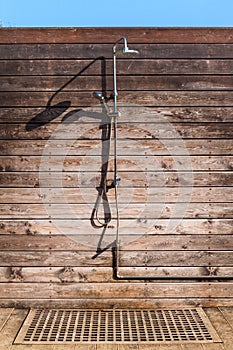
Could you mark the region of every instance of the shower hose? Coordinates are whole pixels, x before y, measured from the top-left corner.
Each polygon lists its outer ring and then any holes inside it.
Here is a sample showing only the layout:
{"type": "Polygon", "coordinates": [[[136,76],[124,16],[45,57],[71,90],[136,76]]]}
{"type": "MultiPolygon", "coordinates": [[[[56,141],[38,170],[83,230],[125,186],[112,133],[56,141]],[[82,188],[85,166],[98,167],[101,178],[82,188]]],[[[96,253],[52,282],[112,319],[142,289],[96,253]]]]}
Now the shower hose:
{"type": "Polygon", "coordinates": [[[101,227],[106,228],[111,221],[112,220],[110,207],[108,202],[107,193],[110,188],[114,188],[114,194],[116,213],[116,234],[115,238],[114,245],[119,245],[119,216],[118,193],[118,189],[117,189],[120,178],[118,177],[117,160],[117,118],[119,114],[117,113],[113,116],[109,115],[111,118],[109,134],[109,138],[110,142],[109,147],[109,151],[111,148],[112,136],[111,136],[113,128],[114,152],[113,156],[114,158],[114,178],[111,186],[107,186],[107,181],[106,177],[108,169],[105,170],[104,178],[98,190],[99,191],[95,205],[92,214],[91,222],[94,227],[101,228],[101,227]],[[105,211],[107,211],[107,215],[102,220],[99,216],[99,208],[101,199],[103,200],[105,211]]]}

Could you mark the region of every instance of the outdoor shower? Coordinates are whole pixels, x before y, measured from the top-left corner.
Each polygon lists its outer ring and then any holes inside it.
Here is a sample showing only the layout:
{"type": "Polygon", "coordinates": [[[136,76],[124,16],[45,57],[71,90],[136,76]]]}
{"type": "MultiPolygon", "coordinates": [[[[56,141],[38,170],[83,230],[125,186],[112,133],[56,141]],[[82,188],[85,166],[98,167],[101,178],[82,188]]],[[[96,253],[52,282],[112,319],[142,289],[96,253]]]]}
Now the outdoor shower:
{"type": "MultiPolygon", "coordinates": [[[[117,188],[120,181],[117,168],[117,120],[120,115],[117,104],[117,99],[118,95],[117,88],[117,57],[122,57],[139,53],[139,51],[128,48],[126,37],[122,37],[112,46],[113,60],[113,93],[108,99],[100,92],[93,92],[94,97],[98,99],[102,104],[109,120],[110,127],[109,136],[111,142],[111,131],[113,126],[114,158],[114,176],[111,185],[107,186],[106,174],[101,186],[103,187],[101,193],[102,198],[105,200],[107,191],[111,188],[114,188],[115,192],[116,221],[116,229],[115,242],[109,246],[112,246],[113,260],[113,278],[119,280],[214,280],[230,280],[233,278],[229,276],[224,276],[218,277],[213,275],[201,276],[170,276],[166,275],[158,276],[119,276],[119,252],[120,248],[119,231],[119,223],[118,192],[117,188]],[[113,110],[111,110],[107,103],[111,99],[113,99],[113,110]]],[[[103,227],[105,232],[108,224],[111,220],[110,208],[108,208],[109,212],[107,217],[103,223],[98,218],[98,210],[99,200],[98,198],[94,209],[97,222],[101,225],[97,227],[103,227]]],[[[104,169],[108,172],[107,165],[104,169]]]]}
{"type": "MultiPolygon", "coordinates": [[[[114,177],[110,186],[107,186],[106,181],[106,176],[104,183],[101,185],[103,186],[102,193],[103,198],[107,199],[106,193],[110,188],[114,188],[115,190],[116,219],[117,223],[115,244],[117,248],[119,245],[119,219],[118,196],[117,189],[120,179],[118,175],[117,164],[117,120],[120,114],[117,105],[117,98],[118,94],[117,89],[117,56],[123,57],[126,55],[138,54],[140,51],[130,49],[128,48],[127,41],[126,37],[122,37],[114,44],[112,49],[113,57],[113,92],[110,98],[113,98],[113,109],[111,112],[107,103],[109,99],[104,97],[102,93],[97,91],[93,92],[94,97],[98,99],[103,105],[106,113],[110,120],[110,131],[109,135],[111,139],[111,130],[113,125],[114,137],[113,135],[114,143],[114,177]]],[[[98,223],[102,225],[105,229],[109,221],[111,216],[109,214],[107,221],[105,218],[105,222],[101,222],[98,217],[98,208],[99,202],[98,199],[94,209],[95,211],[95,216],[98,223]]]]}
{"type": "MultiPolygon", "coordinates": [[[[109,136],[111,139],[111,133],[112,125],[113,123],[114,137],[114,177],[112,181],[111,185],[107,186],[106,180],[106,176],[104,177],[104,181],[102,181],[102,188],[100,189],[100,193],[104,200],[106,201],[107,195],[106,196],[107,191],[111,188],[115,188],[115,200],[117,220],[116,245],[118,244],[119,236],[119,219],[118,198],[117,187],[119,183],[120,179],[118,175],[117,168],[117,120],[119,116],[119,111],[117,107],[117,95],[118,97],[117,88],[117,67],[116,69],[117,56],[130,55],[140,53],[136,50],[132,50],[128,48],[127,41],[126,37],[123,37],[114,44],[112,49],[113,55],[113,93],[109,99],[104,97],[102,93],[97,91],[93,92],[94,97],[98,99],[103,105],[106,113],[109,118],[110,124],[109,136]],[[110,98],[113,98],[114,103],[112,112],[107,103],[110,98]],[[118,45],[123,42],[122,46],[118,45]]],[[[108,214],[108,218],[103,222],[98,218],[98,213],[99,199],[98,197],[94,210],[94,216],[100,226],[97,227],[104,227],[106,230],[106,226],[111,219],[110,211],[108,214]]],[[[108,207],[108,212],[110,209],[107,203],[105,203],[105,207],[108,207]]]]}

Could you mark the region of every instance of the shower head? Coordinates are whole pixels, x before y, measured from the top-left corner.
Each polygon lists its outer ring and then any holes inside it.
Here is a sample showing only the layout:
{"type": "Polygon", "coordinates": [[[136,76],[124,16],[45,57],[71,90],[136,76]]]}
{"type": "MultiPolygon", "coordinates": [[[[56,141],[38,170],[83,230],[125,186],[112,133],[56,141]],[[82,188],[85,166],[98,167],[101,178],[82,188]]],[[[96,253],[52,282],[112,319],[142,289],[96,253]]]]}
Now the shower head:
{"type": "Polygon", "coordinates": [[[93,93],[94,97],[100,101],[103,105],[107,114],[109,114],[109,108],[107,104],[108,99],[103,96],[101,92],[94,91],[93,93]]]}
{"type": "Polygon", "coordinates": [[[140,53],[139,52],[138,50],[129,49],[127,44],[127,40],[126,37],[123,37],[117,41],[114,45],[113,47],[113,51],[114,55],[119,56],[117,57],[122,56],[136,54],[140,53]],[[123,42],[123,47],[121,49],[117,49],[118,44],[121,42],[122,40],[123,42]]]}
{"type": "Polygon", "coordinates": [[[95,91],[96,92],[93,92],[94,97],[98,99],[99,101],[103,102],[105,99],[103,95],[99,92],[95,91]]]}
{"type": "Polygon", "coordinates": [[[115,52],[116,56],[120,57],[129,55],[138,54],[139,52],[138,50],[130,49],[126,46],[125,48],[124,46],[122,50],[118,50],[115,52]]]}

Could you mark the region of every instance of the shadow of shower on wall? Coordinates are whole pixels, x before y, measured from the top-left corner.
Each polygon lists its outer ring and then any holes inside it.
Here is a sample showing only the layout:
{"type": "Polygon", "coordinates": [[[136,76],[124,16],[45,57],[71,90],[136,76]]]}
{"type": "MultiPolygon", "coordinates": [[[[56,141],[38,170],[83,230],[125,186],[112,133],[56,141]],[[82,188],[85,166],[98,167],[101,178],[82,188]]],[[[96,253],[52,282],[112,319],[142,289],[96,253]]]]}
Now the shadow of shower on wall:
{"type": "MultiPolygon", "coordinates": [[[[100,56],[93,60],[86,66],[83,68],[63,85],[50,97],[46,105],[44,110],[35,116],[29,121],[27,122],[25,127],[26,131],[31,131],[35,129],[43,126],[53,121],[64,113],[71,105],[71,101],[69,100],[62,101],[55,104],[53,104],[54,99],[70,84],[73,82],[93,65],[97,62],[101,62],[101,75],[102,79],[101,84],[102,92],[103,96],[106,96],[106,89],[107,91],[106,82],[106,60],[104,56],[100,56]]],[[[75,113],[79,112],[82,109],[77,109],[67,113],[63,118],[62,121],[63,122],[75,113]]]]}
{"type": "Polygon", "coordinates": [[[66,101],[60,102],[54,105],[52,105],[50,101],[49,102],[46,106],[45,110],[38,114],[34,117],[27,123],[25,127],[26,131],[31,131],[35,129],[43,126],[51,122],[55,119],[61,115],[71,106],[71,102],[70,101],[66,101]]]}
{"type": "MultiPolygon", "coordinates": [[[[113,246],[114,241],[103,248],[102,245],[107,227],[105,224],[99,225],[96,220],[95,216],[97,207],[100,205],[100,201],[102,202],[103,212],[103,219],[104,223],[110,222],[111,218],[111,211],[107,196],[106,185],[108,170],[110,147],[111,123],[108,117],[103,112],[93,112],[80,109],[74,109],[63,115],[71,106],[71,100],[62,101],[54,104],[53,102],[66,87],[73,82],[93,65],[97,62],[100,62],[101,76],[101,89],[102,95],[106,98],[107,89],[106,82],[106,62],[105,57],[101,56],[92,61],[64,84],[49,98],[44,110],[35,116],[26,124],[25,129],[29,132],[55,121],[58,117],[63,116],[60,123],[71,123],[76,122],[83,117],[87,117],[99,122],[100,122],[99,129],[101,129],[102,150],[101,153],[101,174],[99,184],[96,188],[97,192],[97,197],[90,216],[90,222],[93,228],[101,230],[98,243],[97,242],[96,254],[91,258],[95,259],[102,253],[113,246]]],[[[79,127],[83,127],[81,123],[79,127]]]]}

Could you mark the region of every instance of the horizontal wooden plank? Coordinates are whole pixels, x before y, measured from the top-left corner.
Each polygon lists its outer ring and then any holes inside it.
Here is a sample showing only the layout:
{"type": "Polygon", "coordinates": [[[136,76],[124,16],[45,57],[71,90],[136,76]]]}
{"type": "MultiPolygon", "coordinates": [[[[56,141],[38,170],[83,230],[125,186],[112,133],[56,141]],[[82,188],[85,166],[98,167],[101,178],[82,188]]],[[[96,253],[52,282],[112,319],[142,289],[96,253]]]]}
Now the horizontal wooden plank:
{"type": "MultiPolygon", "coordinates": [[[[145,184],[141,187],[133,187],[132,184],[123,183],[118,186],[118,195],[119,203],[124,203],[131,204],[136,203],[151,204],[152,208],[148,210],[148,216],[151,217],[150,213],[154,210],[152,203],[185,203],[189,201],[191,203],[205,203],[209,201],[216,203],[232,203],[233,193],[233,187],[195,187],[191,189],[184,187],[165,187],[162,182],[161,187],[147,187],[145,190],[145,184]]],[[[98,193],[95,187],[83,187],[74,189],[72,188],[56,188],[55,186],[58,181],[56,180],[49,189],[46,188],[42,190],[37,188],[18,188],[17,191],[13,188],[0,188],[0,203],[3,204],[49,204],[83,204],[83,211],[80,205],[80,215],[86,217],[87,213],[90,212],[90,205],[95,203],[98,193]],[[84,206],[87,204],[91,204],[86,207],[84,206]]],[[[107,195],[109,203],[114,203],[115,193],[113,188],[109,190],[107,195]]],[[[127,207],[123,209],[127,211],[127,207]]],[[[43,208],[41,211],[38,212],[43,212],[43,208]]]]}
{"type": "Polygon", "coordinates": [[[144,27],[116,27],[100,28],[81,27],[77,28],[1,28],[0,33],[0,43],[11,43],[15,44],[20,43],[82,43],[113,43],[123,36],[128,38],[129,43],[148,43],[152,42],[157,43],[233,43],[233,31],[231,27],[225,28],[193,28],[189,27],[185,28],[166,28],[144,27]]]}
{"type": "MultiPolygon", "coordinates": [[[[74,266],[64,267],[0,267],[0,283],[6,282],[25,283],[94,283],[107,283],[105,282],[117,283],[117,281],[113,279],[111,267],[72,267],[74,266]]],[[[213,266],[209,267],[124,267],[120,269],[121,274],[125,276],[134,276],[138,275],[143,276],[194,276],[192,277],[201,276],[206,276],[211,273],[218,277],[219,276],[233,276],[233,267],[216,267],[213,266]]],[[[125,283],[129,283],[126,280],[125,283]]]]}
{"type": "MultiPolygon", "coordinates": [[[[189,156],[191,157],[181,156],[127,156],[122,157],[118,156],[118,168],[119,172],[132,172],[137,171],[139,176],[145,177],[148,172],[160,173],[170,171],[177,171],[182,173],[185,171],[227,171],[232,170],[232,156],[225,157],[219,156],[189,156]]],[[[21,171],[36,171],[40,170],[40,172],[48,171],[53,172],[59,172],[58,177],[58,182],[61,171],[80,172],[79,178],[85,179],[90,171],[92,176],[95,171],[95,177],[99,175],[101,167],[100,157],[84,156],[67,156],[67,157],[51,155],[43,158],[39,156],[0,156],[0,171],[14,172],[21,171]]],[[[109,171],[112,172],[113,168],[112,159],[109,163],[109,171]]],[[[192,182],[186,176],[187,184],[192,182]]],[[[41,181],[43,181],[42,176],[41,172],[41,181]]]]}
{"type": "Polygon", "coordinates": [[[12,297],[17,299],[22,298],[32,298],[44,299],[48,298],[61,299],[74,299],[72,298],[85,299],[87,298],[92,299],[123,299],[127,294],[127,298],[136,298],[140,299],[145,298],[174,298],[178,295],[182,295],[183,298],[202,298],[207,297],[211,294],[213,298],[226,298],[231,296],[233,286],[232,283],[218,283],[213,284],[197,283],[179,283],[175,284],[163,283],[144,284],[132,283],[128,284],[124,283],[118,283],[116,289],[116,284],[106,283],[102,284],[98,283],[82,284],[84,283],[64,284],[38,284],[23,283],[19,285],[18,283],[1,283],[1,298],[9,298],[9,293],[11,293],[12,297]]]}
{"type": "MultiPolygon", "coordinates": [[[[178,91],[186,90],[190,91],[195,90],[233,90],[233,84],[231,76],[216,76],[212,75],[206,76],[203,75],[199,76],[192,75],[176,76],[170,76],[146,75],[141,78],[141,76],[135,76],[119,76],[117,82],[118,94],[123,91],[134,90],[144,91],[151,90],[173,90],[178,91]]],[[[63,76],[40,76],[39,78],[34,76],[0,76],[0,91],[7,91],[11,92],[24,91],[30,92],[39,91],[44,91],[55,92],[64,86],[63,91],[89,91],[102,90],[103,82],[103,78],[100,76],[79,76],[69,82],[69,77],[63,76]]],[[[110,76],[106,76],[106,80],[104,84],[107,90],[107,95],[110,95],[113,88],[113,78],[110,76]]]]}
{"type": "Polygon", "coordinates": [[[156,252],[130,251],[130,253],[124,252],[120,252],[120,266],[232,266],[233,262],[232,253],[231,251],[227,252],[221,251],[185,251],[180,252],[178,251],[170,252],[164,251],[156,252]]]}
{"type": "MultiPolygon", "coordinates": [[[[186,122],[233,122],[233,111],[232,107],[212,107],[210,106],[202,107],[147,107],[137,106],[136,113],[135,112],[135,107],[131,108],[130,104],[127,108],[127,113],[122,113],[122,106],[120,103],[121,117],[120,115],[121,121],[129,122],[136,121],[140,121],[139,116],[143,115],[143,122],[154,121],[158,121],[162,119],[171,123],[181,122],[185,123],[186,122]],[[133,115],[135,119],[131,119],[133,115]]],[[[42,125],[49,122],[55,122],[60,123],[69,117],[73,113],[77,113],[76,109],[69,107],[66,103],[55,105],[52,100],[51,106],[46,109],[34,107],[19,107],[15,108],[11,107],[0,107],[0,111],[1,123],[23,123],[28,124],[29,122],[42,125]]],[[[101,109],[96,107],[96,111],[101,110],[101,109]]]]}
{"type": "MultiPolygon", "coordinates": [[[[191,139],[195,138],[200,139],[213,139],[211,138],[225,139],[232,138],[232,123],[178,123],[171,125],[165,122],[161,123],[152,121],[147,123],[118,122],[118,139],[137,140],[152,139],[155,143],[154,145],[158,144],[158,139],[162,144],[162,140],[178,140],[176,143],[167,141],[165,147],[175,150],[177,143],[179,147],[176,153],[180,154],[185,146],[181,139],[191,139]]],[[[108,124],[94,123],[85,123],[81,121],[73,122],[65,122],[61,124],[45,122],[36,123],[36,125],[33,120],[25,125],[16,123],[10,124],[4,124],[0,131],[0,139],[6,140],[13,139],[21,139],[28,140],[39,139],[46,140],[51,137],[57,140],[63,140],[63,147],[69,147],[78,140],[95,140],[104,141],[108,140],[105,129],[108,124]],[[68,140],[73,140],[72,143],[68,140]]]]}
{"type": "MultiPolygon", "coordinates": [[[[32,268],[28,267],[0,267],[0,282],[29,282],[33,283],[38,282],[48,283],[61,282],[65,283],[96,282],[114,282],[112,275],[112,268],[108,267],[99,267],[98,269],[89,267],[88,268],[84,267],[36,267],[32,268]]],[[[132,269],[128,268],[125,268],[128,273],[132,272],[132,269]]],[[[229,270],[222,270],[229,273],[231,268],[225,268],[229,270]]],[[[141,268],[143,272],[145,271],[145,268],[141,268]]]]}
{"type": "MultiPolygon", "coordinates": [[[[1,59],[10,60],[28,59],[32,60],[39,59],[68,59],[87,58],[98,58],[96,57],[112,58],[112,44],[79,43],[47,44],[15,44],[1,44],[1,59]]],[[[175,44],[171,43],[166,44],[154,43],[152,39],[151,43],[143,44],[134,43],[133,48],[138,50],[140,55],[135,57],[146,58],[156,58],[154,59],[162,58],[171,59],[180,58],[184,59],[199,58],[206,58],[210,59],[217,58],[233,58],[233,45],[224,43],[220,44],[175,44]]]]}
{"type": "Polygon", "coordinates": [[[232,297],[224,298],[219,297],[217,298],[204,297],[190,298],[183,298],[180,296],[175,298],[126,298],[116,299],[112,298],[104,299],[92,299],[88,298],[82,299],[77,298],[71,299],[62,298],[58,299],[49,299],[51,298],[39,299],[28,298],[24,299],[14,299],[6,298],[0,300],[1,307],[12,307],[21,309],[34,308],[64,308],[68,309],[71,308],[88,309],[95,308],[99,309],[114,308],[122,309],[121,308],[155,309],[154,308],[160,309],[162,308],[167,309],[191,307],[202,307],[231,306],[233,301],[232,297]]]}
{"type": "Polygon", "coordinates": [[[15,251],[10,251],[6,252],[2,251],[0,257],[0,266],[26,266],[30,267],[43,266],[51,267],[52,266],[74,266],[89,267],[87,266],[95,267],[99,266],[106,267],[112,267],[112,257],[110,252],[105,252],[105,254],[99,255],[97,259],[91,259],[95,255],[94,251],[83,252],[79,251],[74,252],[68,251],[59,252],[45,251],[37,251],[35,255],[35,251],[26,251],[28,252],[19,251],[15,255],[15,251]]]}
{"type": "MultiPolygon", "coordinates": [[[[54,172],[52,173],[24,172],[0,172],[0,187],[12,187],[16,188],[25,187],[32,187],[49,188],[51,183],[55,183],[59,173],[54,172]]],[[[231,185],[233,182],[233,173],[229,171],[227,172],[211,172],[207,171],[205,172],[192,172],[193,179],[192,182],[193,187],[202,187],[206,186],[211,187],[221,187],[231,185]]],[[[166,172],[156,173],[147,173],[147,179],[149,179],[150,186],[155,187],[163,184],[165,188],[176,186],[184,186],[190,181],[187,181],[187,173],[166,172]]],[[[87,175],[86,182],[83,181],[79,184],[79,172],[63,172],[61,176],[61,180],[63,188],[77,188],[78,183],[79,187],[86,186],[95,187],[100,180],[100,174],[99,176],[94,172],[87,175]]],[[[141,186],[139,187],[145,186],[145,181],[139,172],[133,172],[121,171],[121,180],[131,184],[132,187],[141,186]]]]}
{"type": "MultiPolygon", "coordinates": [[[[119,156],[132,155],[145,155],[145,152],[150,155],[170,155],[171,153],[178,154],[184,154],[184,149],[191,155],[232,155],[232,139],[188,139],[183,142],[168,141],[164,143],[156,139],[133,140],[125,139],[119,139],[117,145],[117,152],[119,156]]],[[[10,140],[0,140],[0,149],[1,155],[12,156],[10,155],[27,156],[39,156],[49,147],[52,153],[58,155],[67,155],[66,142],[65,140],[40,140],[20,140],[12,139],[10,140]]],[[[69,155],[77,156],[78,155],[85,155],[91,152],[91,154],[100,156],[107,153],[107,149],[103,150],[98,140],[74,140],[74,142],[67,144],[69,147],[69,155]]],[[[113,153],[112,146],[110,150],[112,158],[113,153]]]]}
{"type": "MultiPolygon", "coordinates": [[[[18,216],[17,220],[13,219],[6,220],[2,220],[0,226],[0,234],[3,235],[15,234],[22,235],[20,234],[33,235],[38,235],[36,234],[45,235],[50,234],[55,235],[60,233],[56,225],[61,224],[61,227],[66,228],[66,232],[71,235],[73,234],[77,234],[77,222],[74,220],[63,220],[60,224],[56,220],[54,224],[52,220],[39,219],[41,220],[21,220],[18,216]]],[[[210,218],[206,219],[196,218],[194,219],[183,219],[176,225],[172,225],[173,229],[172,234],[214,234],[216,235],[221,234],[223,235],[228,234],[233,234],[233,219],[212,219],[210,218]]],[[[157,218],[154,224],[154,229],[151,228],[151,234],[164,234],[166,231],[169,223],[172,223],[173,219],[168,220],[162,219],[157,218]]]]}
{"type": "MultiPolygon", "coordinates": [[[[224,236],[222,233],[218,235],[203,234],[193,234],[189,235],[185,234],[174,235],[170,234],[156,234],[154,233],[142,236],[131,234],[124,234],[124,238],[121,234],[122,240],[127,239],[132,240],[127,246],[128,251],[136,251],[145,250],[151,254],[165,251],[177,251],[181,250],[190,251],[206,251],[213,250],[228,251],[233,250],[233,235],[228,234],[224,236]]],[[[86,249],[84,244],[80,243],[81,239],[79,234],[67,236],[63,235],[22,235],[14,234],[16,235],[0,235],[0,251],[18,251],[37,250],[41,251],[45,250],[58,251],[63,251],[65,246],[67,251],[71,250],[72,251],[84,250],[86,249]]],[[[92,235],[88,235],[88,231],[84,239],[91,242],[92,235]]],[[[115,236],[113,232],[110,236],[114,242],[115,236]]]]}
{"type": "MultiPolygon", "coordinates": [[[[155,75],[159,74],[166,75],[170,74],[175,75],[188,75],[192,74],[197,75],[215,75],[219,74],[224,75],[231,75],[233,67],[233,59],[194,59],[190,60],[186,59],[152,59],[130,58],[126,59],[122,58],[118,60],[117,70],[119,75],[125,75],[129,76],[134,75],[155,75]]],[[[77,54],[77,58],[73,60],[59,59],[61,60],[4,60],[0,61],[0,75],[11,75],[20,76],[24,75],[39,76],[53,75],[72,76],[72,82],[75,78],[78,85],[78,79],[80,75],[93,75],[104,76],[113,74],[113,64],[112,60],[99,57],[92,59],[79,59],[77,54]]]]}
{"type": "MultiPolygon", "coordinates": [[[[120,253],[120,266],[124,267],[127,266],[136,267],[140,266],[155,267],[165,267],[169,266],[182,267],[186,266],[193,267],[211,266],[220,267],[224,266],[226,267],[233,266],[233,262],[232,251],[151,251],[125,251],[120,253]]],[[[108,267],[112,267],[112,255],[110,251],[105,251],[96,257],[95,251],[52,251],[36,251],[16,251],[5,251],[1,251],[0,258],[0,266],[26,266],[30,267],[37,266],[68,266],[95,267],[99,266],[108,267]]]]}
{"type": "MultiPolygon", "coordinates": [[[[203,203],[187,203],[183,202],[177,203],[171,203],[163,202],[159,203],[135,202],[119,202],[119,211],[121,219],[121,231],[138,230],[145,232],[152,228],[157,219],[170,219],[168,218],[178,219],[187,218],[185,219],[200,218],[209,219],[226,218],[231,219],[233,214],[233,207],[232,203],[213,203],[209,202],[203,203]]],[[[87,204],[84,200],[81,204],[73,204],[69,203],[59,204],[7,204],[1,205],[0,212],[1,219],[23,219],[28,220],[47,219],[53,219],[61,230],[66,233],[68,228],[74,232],[86,230],[97,233],[94,227],[93,228],[90,221],[93,211],[95,202],[87,204]],[[77,220],[68,225],[65,220],[77,220]]],[[[116,227],[115,217],[115,207],[114,202],[109,203],[112,216],[112,221],[109,227],[110,232],[116,227]]],[[[100,206],[99,218],[103,221],[102,206],[100,206]]]]}
{"type": "MultiPolygon", "coordinates": [[[[134,92],[121,92],[120,101],[126,103],[131,104],[137,101],[137,105],[152,106],[166,106],[170,107],[175,106],[216,106],[231,106],[231,92],[221,91],[178,91],[180,92],[172,91],[159,91],[143,92],[136,91],[134,92]]],[[[14,107],[26,106],[31,107],[46,107],[47,104],[51,96],[51,93],[45,92],[1,92],[0,97],[1,105],[7,107],[11,106],[14,107]]],[[[63,101],[67,101],[74,107],[84,107],[96,105],[96,100],[91,93],[85,92],[72,92],[72,94],[65,92],[61,92],[58,96],[54,98],[54,104],[63,103],[63,101]]]]}
{"type": "Polygon", "coordinates": [[[124,298],[126,294],[128,297],[143,298],[157,298],[161,297],[170,298],[174,298],[178,295],[188,298],[203,297],[208,297],[211,290],[212,297],[229,297],[232,295],[233,283],[220,283],[216,284],[194,283],[180,283],[174,284],[164,283],[144,284],[132,283],[128,284],[122,283],[117,283],[117,289],[115,284],[96,283],[84,284],[83,283],[77,284],[36,284],[24,283],[20,285],[17,283],[1,283],[0,298],[9,298],[9,293],[14,298],[30,298],[33,294],[33,298],[38,298],[42,299],[50,297],[53,298],[89,298],[99,298],[103,299],[108,298],[124,298]]]}

